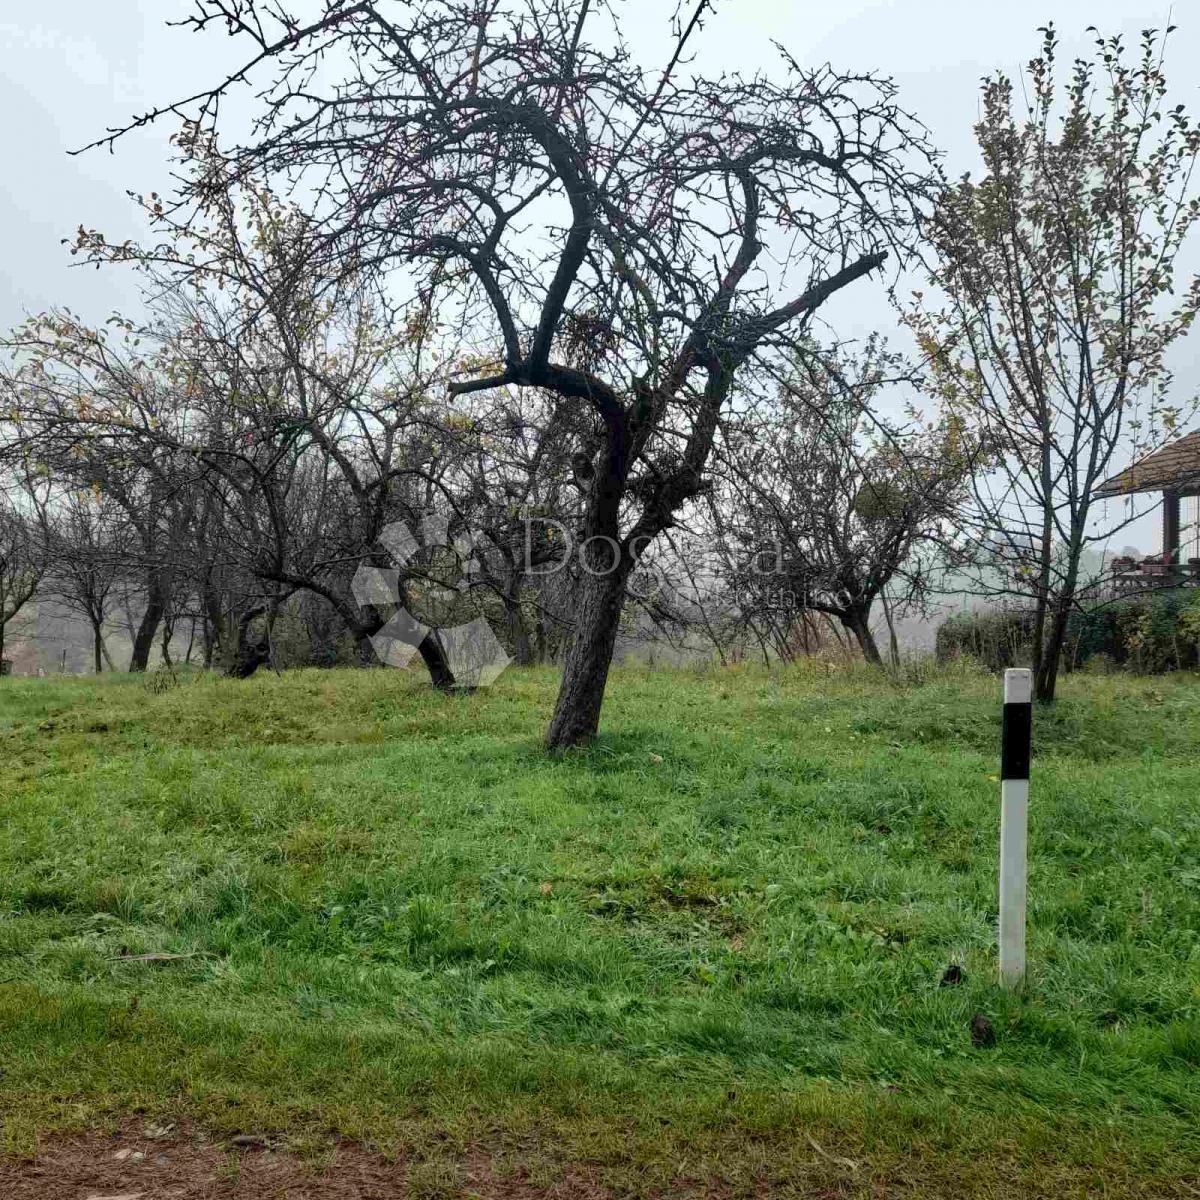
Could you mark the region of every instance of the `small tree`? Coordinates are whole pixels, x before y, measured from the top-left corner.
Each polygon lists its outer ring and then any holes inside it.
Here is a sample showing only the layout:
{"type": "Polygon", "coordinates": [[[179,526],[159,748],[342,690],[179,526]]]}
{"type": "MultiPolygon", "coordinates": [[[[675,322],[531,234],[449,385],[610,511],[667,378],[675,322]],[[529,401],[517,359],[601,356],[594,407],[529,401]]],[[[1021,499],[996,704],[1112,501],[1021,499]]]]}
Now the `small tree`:
{"type": "Polygon", "coordinates": [[[100,675],[106,662],[110,671],[116,670],[104,638],[104,627],[110,615],[115,587],[132,549],[123,533],[119,506],[98,491],[72,491],[59,498],[50,527],[51,564],[43,590],[64,608],[87,621],[92,634],[93,668],[100,675]]]}
{"type": "Polygon", "coordinates": [[[46,532],[46,481],[28,475],[15,485],[0,489],[0,662],[4,661],[8,626],[34,597],[45,575],[50,560],[46,532]]]}
{"type": "Polygon", "coordinates": [[[1004,559],[1008,569],[983,576],[984,590],[1017,592],[1031,600],[1035,610],[1034,663],[1038,699],[1053,699],[1070,613],[1087,581],[1081,578],[1085,550],[1111,537],[1120,522],[1096,528],[1095,490],[1119,461],[1146,451],[1179,426],[1184,406],[1171,402],[1167,351],[1190,327],[1200,305],[1200,280],[1175,291],[1175,264],[1200,211],[1193,179],[1200,138],[1181,105],[1166,109],[1167,85],[1161,64],[1165,40],[1146,30],[1137,62],[1128,62],[1120,37],[1097,38],[1094,60],[1076,60],[1064,89],[1056,83],[1056,34],[1046,27],[1040,55],[1027,66],[1027,111],[1015,112],[1012,81],[1001,73],[985,81],[976,136],[986,172],[977,184],[966,177],[946,191],[932,230],[936,261],[930,276],[938,297],[920,297],[910,320],[931,365],[930,384],[950,408],[976,426],[989,455],[964,517],[971,540],[1004,559]]]}
{"type": "Polygon", "coordinates": [[[873,341],[858,359],[846,354],[808,355],[784,379],[771,403],[726,421],[726,440],[720,458],[724,483],[713,498],[712,516],[722,542],[735,546],[741,567],[732,580],[739,607],[794,622],[820,613],[840,623],[869,663],[883,663],[872,627],[873,605],[882,600],[891,626],[891,611],[921,603],[929,584],[928,563],[920,553],[940,541],[945,520],[961,500],[970,462],[954,417],[944,426],[925,426],[914,415],[904,424],[888,420],[871,408],[881,392],[907,375],[905,364],[873,341]]]}

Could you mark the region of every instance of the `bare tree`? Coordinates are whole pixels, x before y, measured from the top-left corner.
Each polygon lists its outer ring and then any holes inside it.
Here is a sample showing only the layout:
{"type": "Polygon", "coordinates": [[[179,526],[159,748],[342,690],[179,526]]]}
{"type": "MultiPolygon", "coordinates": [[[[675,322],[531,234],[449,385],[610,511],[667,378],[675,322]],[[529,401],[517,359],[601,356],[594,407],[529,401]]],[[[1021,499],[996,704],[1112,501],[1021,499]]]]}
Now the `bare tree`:
{"type": "Polygon", "coordinates": [[[873,607],[882,600],[890,628],[892,610],[921,604],[928,590],[931,557],[963,496],[972,461],[956,417],[941,425],[924,425],[914,412],[902,421],[877,412],[877,401],[911,374],[906,365],[874,339],[856,356],[843,351],[804,355],[780,382],[777,395],[769,402],[728,418],[720,457],[723,482],[711,499],[710,516],[715,541],[733,550],[722,565],[739,607],[788,633],[794,621],[802,624],[801,637],[818,633],[810,615],[820,613],[840,623],[870,663],[883,662],[872,627],[873,607]]]}
{"type": "Polygon", "coordinates": [[[105,626],[110,617],[118,581],[127,570],[131,552],[120,508],[105,494],[72,490],[57,498],[50,523],[51,541],[51,561],[44,587],[45,594],[71,613],[87,621],[92,637],[93,665],[96,673],[100,675],[106,663],[110,671],[116,669],[104,638],[105,626]]]}
{"type": "Polygon", "coordinates": [[[573,469],[573,455],[581,437],[591,434],[591,418],[553,394],[534,389],[504,388],[451,400],[441,418],[448,434],[444,450],[450,457],[449,469],[441,481],[445,503],[466,522],[476,539],[472,587],[491,596],[502,611],[502,623],[515,661],[521,666],[546,661],[571,623],[570,602],[578,582],[575,562],[568,549],[578,537],[582,521],[581,488],[573,469]]]}
{"type": "Polygon", "coordinates": [[[0,662],[4,661],[7,628],[35,596],[48,568],[50,556],[46,525],[46,503],[49,487],[48,478],[25,471],[0,489],[0,662]]]}
{"type": "Polygon", "coordinates": [[[937,260],[931,275],[935,295],[920,298],[910,321],[931,364],[931,389],[977,429],[990,455],[989,468],[977,474],[972,506],[963,516],[969,536],[1003,560],[1006,570],[992,576],[993,590],[1014,591],[1030,600],[1036,613],[1033,647],[1037,697],[1053,700],[1070,612],[1089,581],[1080,577],[1087,549],[1110,538],[1125,520],[1096,527],[1095,490],[1120,460],[1144,452],[1175,429],[1195,407],[1174,400],[1166,352],[1187,332],[1200,308],[1200,279],[1175,290],[1175,265],[1200,212],[1200,196],[1193,182],[1200,137],[1181,104],[1169,110],[1161,56],[1166,41],[1147,29],[1136,62],[1128,61],[1120,38],[1097,38],[1094,60],[1076,60],[1064,89],[1056,83],[1056,34],[1047,27],[1040,54],[1028,64],[1026,112],[1014,111],[1013,82],[1003,74],[984,81],[982,117],[975,130],[986,173],[978,183],[965,178],[945,193],[933,230],[937,260]]]}
{"type": "MultiPolygon", "coordinates": [[[[382,611],[360,607],[351,585],[358,564],[389,565],[379,538],[388,523],[402,518],[415,524],[437,497],[448,463],[435,446],[450,439],[425,401],[428,383],[443,367],[427,363],[424,312],[399,336],[382,329],[368,296],[349,279],[323,293],[311,265],[305,219],[260,188],[244,194],[224,193],[206,221],[137,257],[146,274],[150,319],[141,327],[116,317],[97,329],[62,311],[30,319],[7,339],[14,356],[8,380],[24,430],[14,446],[32,445],[83,484],[95,483],[123,506],[138,536],[147,573],[146,606],[134,636],[135,662],[148,653],[156,630],[189,594],[205,624],[209,661],[215,655],[237,674],[247,674],[266,659],[269,624],[290,594],[303,589],[326,601],[364,647],[386,620],[382,611]],[[187,269],[182,282],[169,272],[187,269]]],[[[437,685],[455,683],[441,646],[432,636],[419,647],[437,685]]]]}
{"type": "MultiPolygon", "coordinates": [[[[588,0],[538,0],[519,6],[446,0],[395,10],[375,0],[327,0],[311,21],[272,0],[199,0],[187,26],[230,34],[248,46],[244,62],[210,90],[139,117],[131,127],[186,112],[190,120],[177,144],[191,157],[174,204],[150,204],[166,221],[209,208],[231,183],[259,174],[292,179],[323,241],[314,269],[331,277],[368,270],[386,277],[379,294],[417,295],[458,318],[480,347],[477,364],[453,385],[458,395],[505,387],[542,389],[591,412],[595,433],[576,448],[583,498],[584,577],[575,608],[575,629],[547,742],[552,749],[583,743],[595,735],[626,587],[640,550],[670,526],[681,506],[701,492],[717,422],[745,365],[789,342],[831,295],[883,266],[888,250],[909,247],[916,203],[926,191],[929,153],[920,132],[897,105],[891,82],[874,76],[803,70],[784,54],[781,83],[760,76],[695,79],[679,69],[710,5],[702,0],[678,27],[672,59],[650,78],[615,29],[596,27],[613,12],[588,0]],[[261,119],[243,145],[217,148],[223,96],[250,78],[263,90],[261,119]]],[[[95,237],[84,235],[87,250],[105,253],[95,237]]]]}

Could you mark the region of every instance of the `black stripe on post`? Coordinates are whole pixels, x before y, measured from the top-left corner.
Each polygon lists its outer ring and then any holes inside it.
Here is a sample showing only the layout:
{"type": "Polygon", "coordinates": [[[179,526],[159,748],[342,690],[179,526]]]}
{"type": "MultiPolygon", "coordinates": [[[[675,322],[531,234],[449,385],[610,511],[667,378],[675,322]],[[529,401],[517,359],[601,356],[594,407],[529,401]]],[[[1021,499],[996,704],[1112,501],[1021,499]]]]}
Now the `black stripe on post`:
{"type": "Polygon", "coordinates": [[[1032,703],[1007,703],[1003,704],[1002,735],[1001,780],[1028,780],[1030,775],[1032,725],[1032,703]]]}

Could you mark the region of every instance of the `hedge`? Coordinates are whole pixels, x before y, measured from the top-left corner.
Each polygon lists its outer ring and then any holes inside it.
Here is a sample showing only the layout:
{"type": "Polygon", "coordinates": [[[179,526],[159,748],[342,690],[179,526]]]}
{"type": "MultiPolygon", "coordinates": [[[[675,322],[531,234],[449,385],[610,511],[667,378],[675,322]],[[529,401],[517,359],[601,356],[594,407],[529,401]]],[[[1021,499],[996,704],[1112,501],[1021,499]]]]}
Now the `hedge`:
{"type": "MultiPolygon", "coordinates": [[[[1200,662],[1200,589],[1176,589],[1114,600],[1085,602],[1070,618],[1063,662],[1064,670],[1124,667],[1144,674],[1196,667],[1200,662]]],[[[994,671],[1030,664],[1034,615],[1030,608],[967,612],[949,617],[936,631],[936,656],[941,662],[969,656],[994,671]]]]}

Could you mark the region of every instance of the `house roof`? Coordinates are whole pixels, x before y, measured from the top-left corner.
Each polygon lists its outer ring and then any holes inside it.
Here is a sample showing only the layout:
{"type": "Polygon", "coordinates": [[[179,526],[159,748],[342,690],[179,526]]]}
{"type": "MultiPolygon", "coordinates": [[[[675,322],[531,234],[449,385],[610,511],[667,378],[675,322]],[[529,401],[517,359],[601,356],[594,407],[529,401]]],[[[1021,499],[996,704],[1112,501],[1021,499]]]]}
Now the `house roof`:
{"type": "Polygon", "coordinates": [[[1200,429],[1187,435],[1134,462],[1131,466],[1101,483],[1095,491],[1099,497],[1144,492],[1153,492],[1179,488],[1187,489],[1200,487],[1200,429]]]}

